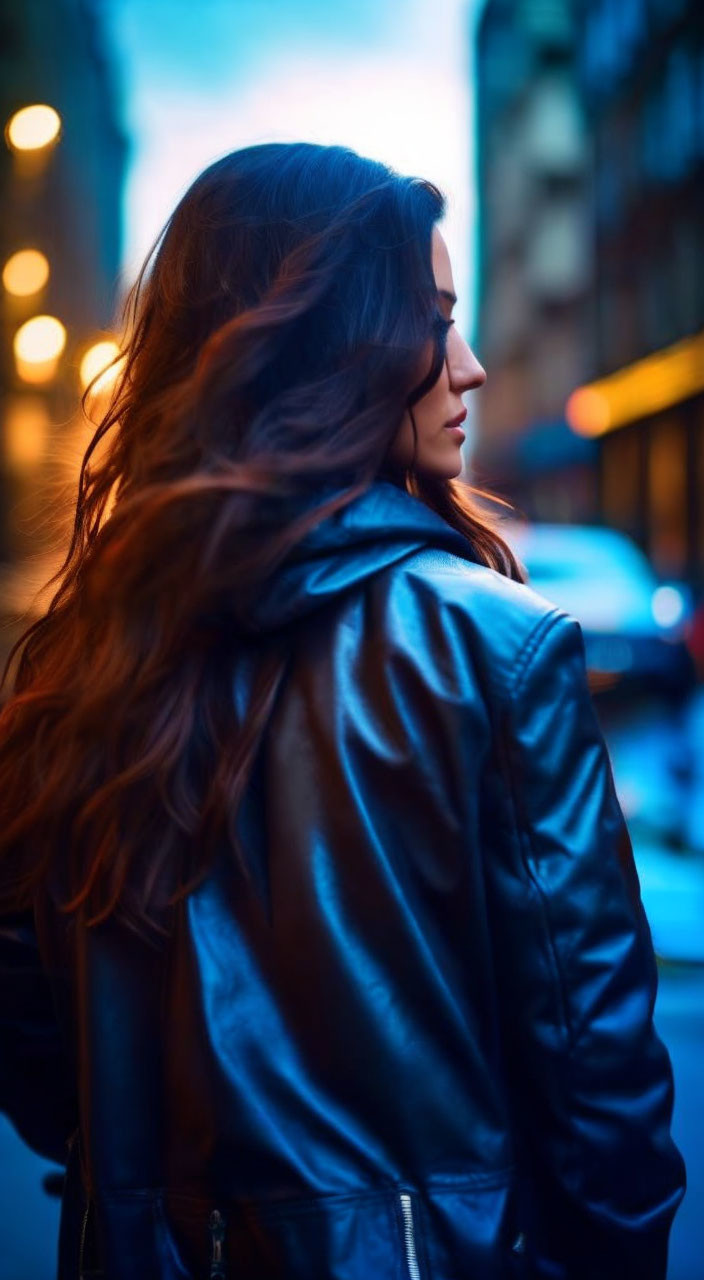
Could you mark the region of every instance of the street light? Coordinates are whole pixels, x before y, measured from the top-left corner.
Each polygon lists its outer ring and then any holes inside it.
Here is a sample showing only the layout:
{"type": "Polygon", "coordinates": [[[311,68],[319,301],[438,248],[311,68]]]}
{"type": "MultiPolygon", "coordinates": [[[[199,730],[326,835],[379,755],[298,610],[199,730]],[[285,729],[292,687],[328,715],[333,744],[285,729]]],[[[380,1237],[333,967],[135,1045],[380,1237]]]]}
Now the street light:
{"type": "Polygon", "coordinates": [[[92,393],[99,393],[109,387],[118,377],[123,363],[117,360],[120,350],[118,343],[111,339],[103,339],[95,343],[86,351],[81,360],[79,371],[81,383],[84,389],[97,377],[92,389],[92,393]]]}
{"type": "Polygon", "coordinates": [[[46,397],[38,392],[27,393],[23,391],[8,400],[4,423],[4,447],[5,461],[13,472],[33,472],[45,456],[50,432],[51,422],[46,397]]]}
{"type": "Polygon", "coordinates": [[[65,327],[56,317],[49,315],[39,315],[28,319],[16,332],[12,341],[18,375],[26,382],[40,383],[50,381],[55,374],[59,358],[65,346],[67,336],[65,327]]]}
{"type": "Polygon", "coordinates": [[[56,110],[48,104],[32,104],[15,112],[6,126],[6,138],[9,146],[16,151],[35,151],[54,143],[58,138],[61,126],[61,118],[56,110]]]}
{"type": "Polygon", "coordinates": [[[44,254],[34,249],[24,249],[16,252],[6,261],[2,274],[3,284],[8,293],[18,297],[28,297],[42,289],[47,282],[49,275],[49,263],[44,254]]]}

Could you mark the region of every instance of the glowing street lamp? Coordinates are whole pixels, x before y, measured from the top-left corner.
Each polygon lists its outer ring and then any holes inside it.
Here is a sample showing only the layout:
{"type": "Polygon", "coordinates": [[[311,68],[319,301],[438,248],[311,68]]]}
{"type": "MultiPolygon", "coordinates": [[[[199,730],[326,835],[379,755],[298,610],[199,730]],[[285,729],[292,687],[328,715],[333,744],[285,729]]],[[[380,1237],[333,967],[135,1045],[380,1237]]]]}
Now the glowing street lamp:
{"type": "Polygon", "coordinates": [[[79,372],[82,388],[88,387],[95,377],[97,379],[90,391],[97,394],[108,389],[116,380],[121,370],[123,362],[117,360],[120,350],[118,343],[111,339],[105,339],[96,342],[86,351],[81,360],[79,372]]]}
{"type": "Polygon", "coordinates": [[[11,117],[6,127],[6,138],[9,146],[16,151],[35,151],[48,146],[58,139],[61,126],[61,118],[56,110],[47,104],[33,104],[20,109],[11,117]]]}
{"type": "Polygon", "coordinates": [[[59,358],[65,346],[67,336],[65,327],[56,317],[49,315],[38,315],[29,319],[16,331],[13,342],[13,347],[18,375],[26,382],[40,383],[50,381],[55,375],[59,358]]]}
{"type": "Polygon", "coordinates": [[[2,274],[3,284],[8,293],[18,297],[27,297],[41,290],[47,282],[49,275],[49,263],[44,254],[34,249],[25,249],[16,252],[6,261],[2,274]]]}
{"type": "Polygon", "coordinates": [[[45,395],[23,392],[10,397],[7,404],[4,423],[4,460],[14,472],[31,472],[39,465],[46,454],[51,424],[49,410],[45,395]]]}

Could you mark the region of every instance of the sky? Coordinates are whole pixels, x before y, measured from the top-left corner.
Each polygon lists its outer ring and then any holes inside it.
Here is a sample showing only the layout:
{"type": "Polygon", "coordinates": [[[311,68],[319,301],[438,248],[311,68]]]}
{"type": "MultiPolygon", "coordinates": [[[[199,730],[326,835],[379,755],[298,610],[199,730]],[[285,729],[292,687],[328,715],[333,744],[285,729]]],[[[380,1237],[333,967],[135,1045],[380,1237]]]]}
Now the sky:
{"type": "Polygon", "coordinates": [[[449,203],[441,228],[449,249],[457,298],[456,321],[469,338],[474,322],[474,104],[471,90],[473,31],[479,0],[105,0],[105,12],[117,55],[123,100],[123,119],[131,144],[125,199],[124,283],[129,284],[176,202],[203,167],[227,151],[257,142],[301,140],[348,145],[403,172],[429,178],[443,190],[449,203]]]}

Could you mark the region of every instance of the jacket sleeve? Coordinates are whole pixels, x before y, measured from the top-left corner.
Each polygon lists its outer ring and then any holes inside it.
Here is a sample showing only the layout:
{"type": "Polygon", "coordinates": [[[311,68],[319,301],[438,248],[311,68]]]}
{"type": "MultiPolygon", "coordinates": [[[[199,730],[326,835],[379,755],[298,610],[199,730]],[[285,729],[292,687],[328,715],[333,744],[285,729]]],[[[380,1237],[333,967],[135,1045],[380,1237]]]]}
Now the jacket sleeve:
{"type": "Polygon", "coordinates": [[[0,917],[0,1110],[5,1112],[21,1137],[35,1152],[58,1163],[67,1161],[67,1141],[77,1124],[77,1106],[74,1087],[64,1054],[60,1031],[55,1014],[50,984],[41,964],[32,912],[0,917]]]}
{"type": "Polygon", "coordinates": [[[543,1195],[543,1211],[536,1216],[536,1250],[545,1249],[545,1275],[594,1280],[665,1280],[669,1227],[685,1188],[684,1163],[670,1136],[673,1084],[669,1055],[652,1025],[658,975],[627,827],[617,798],[608,753],[588,688],[583,636],[579,622],[557,608],[538,623],[507,682],[499,732],[500,774],[509,797],[502,853],[497,862],[494,891],[500,997],[517,1122],[535,1174],[536,1204],[543,1195]]]}

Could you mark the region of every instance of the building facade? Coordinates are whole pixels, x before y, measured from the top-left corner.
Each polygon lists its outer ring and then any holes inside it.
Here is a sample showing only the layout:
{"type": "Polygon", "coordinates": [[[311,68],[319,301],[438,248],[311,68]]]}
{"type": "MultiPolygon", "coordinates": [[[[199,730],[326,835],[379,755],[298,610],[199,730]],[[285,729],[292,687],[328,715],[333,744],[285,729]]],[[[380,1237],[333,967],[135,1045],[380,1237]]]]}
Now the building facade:
{"type": "Polygon", "coordinates": [[[476,464],[483,481],[502,490],[532,519],[603,521],[636,537],[659,573],[704,586],[704,141],[704,11],[695,0],[582,0],[568,5],[552,0],[488,0],[477,32],[480,219],[480,287],[477,346],[490,375],[480,412],[476,464]],[[550,104],[538,117],[539,145],[532,141],[531,127],[540,101],[550,104]]]}
{"type": "Polygon", "coordinates": [[[76,417],[81,391],[78,369],[82,355],[102,330],[113,327],[121,252],[122,193],[127,144],[119,122],[119,93],[102,28],[99,6],[92,0],[28,0],[4,8],[0,22],[0,107],[6,139],[0,146],[0,259],[2,266],[0,345],[0,559],[6,567],[36,554],[56,536],[44,488],[57,474],[77,433],[76,417]],[[65,332],[64,346],[49,377],[39,366],[19,365],[16,357],[17,333],[28,320],[48,314],[65,332]],[[53,108],[61,122],[57,137],[43,147],[15,145],[12,131],[19,112],[35,103],[53,108]],[[28,250],[46,261],[47,278],[36,290],[18,293],[7,272],[18,255],[28,250]]]}
{"type": "Polygon", "coordinates": [[[593,377],[616,392],[624,388],[630,370],[638,370],[616,424],[599,435],[599,503],[603,520],[634,535],[661,574],[687,578],[704,588],[704,12],[697,0],[585,0],[580,11],[579,84],[593,149],[594,267],[590,297],[590,324],[594,339],[593,377]],[[678,352],[682,369],[673,365],[678,352]]]}
{"type": "Polygon", "coordinates": [[[476,346],[489,377],[477,400],[477,431],[472,467],[474,478],[507,497],[529,518],[567,520],[588,518],[595,505],[595,443],[570,431],[563,411],[570,392],[592,371],[588,301],[592,272],[589,191],[589,141],[577,86],[578,29],[572,0],[488,0],[478,22],[476,61],[478,226],[478,297],[476,346]]]}

